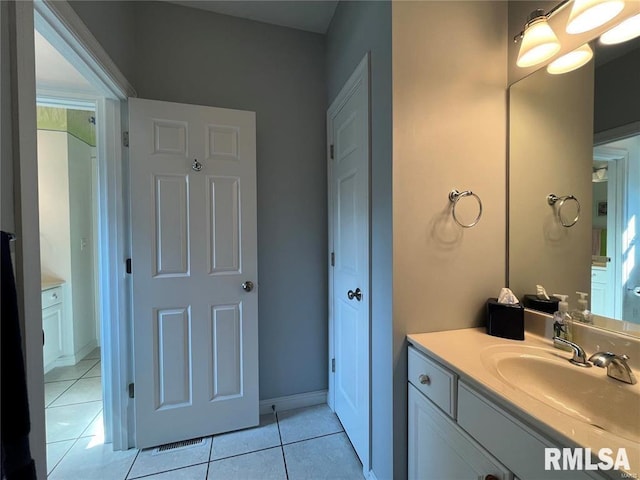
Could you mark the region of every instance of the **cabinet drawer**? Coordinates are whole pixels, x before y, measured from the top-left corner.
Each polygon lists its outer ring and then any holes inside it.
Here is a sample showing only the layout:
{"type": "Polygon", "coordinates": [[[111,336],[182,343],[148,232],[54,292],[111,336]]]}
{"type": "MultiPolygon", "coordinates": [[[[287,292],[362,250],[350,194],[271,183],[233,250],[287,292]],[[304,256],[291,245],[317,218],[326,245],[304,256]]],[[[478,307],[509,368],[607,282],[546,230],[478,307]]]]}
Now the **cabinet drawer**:
{"type": "Polygon", "coordinates": [[[591,281],[597,283],[601,283],[605,284],[608,282],[607,273],[607,269],[603,268],[592,267],[592,272],[591,281]]]}
{"type": "Polygon", "coordinates": [[[41,292],[42,298],[42,310],[56,304],[62,303],[62,286],[51,288],[41,292]]]}
{"type": "Polygon", "coordinates": [[[453,418],[456,418],[456,375],[446,369],[430,359],[413,347],[409,346],[408,357],[408,381],[432,401],[447,414],[453,418]]]}
{"type": "Polygon", "coordinates": [[[546,480],[602,478],[596,473],[592,474],[585,471],[563,471],[545,470],[544,455],[545,447],[558,447],[533,431],[496,405],[490,402],[474,391],[463,382],[459,382],[458,389],[458,424],[470,435],[516,475],[520,478],[527,479],[546,480]]]}

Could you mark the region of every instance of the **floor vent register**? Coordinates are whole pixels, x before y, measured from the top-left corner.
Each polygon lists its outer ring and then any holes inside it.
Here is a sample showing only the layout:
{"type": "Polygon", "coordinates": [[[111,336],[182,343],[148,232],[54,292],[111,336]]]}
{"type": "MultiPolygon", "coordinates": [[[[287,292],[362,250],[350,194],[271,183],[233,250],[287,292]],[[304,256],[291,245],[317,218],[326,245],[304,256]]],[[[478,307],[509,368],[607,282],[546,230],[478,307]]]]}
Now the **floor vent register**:
{"type": "Polygon", "coordinates": [[[206,441],[205,438],[197,438],[193,439],[170,443],[157,447],[152,450],[152,455],[156,455],[185,449],[192,448],[204,445],[206,441]]]}

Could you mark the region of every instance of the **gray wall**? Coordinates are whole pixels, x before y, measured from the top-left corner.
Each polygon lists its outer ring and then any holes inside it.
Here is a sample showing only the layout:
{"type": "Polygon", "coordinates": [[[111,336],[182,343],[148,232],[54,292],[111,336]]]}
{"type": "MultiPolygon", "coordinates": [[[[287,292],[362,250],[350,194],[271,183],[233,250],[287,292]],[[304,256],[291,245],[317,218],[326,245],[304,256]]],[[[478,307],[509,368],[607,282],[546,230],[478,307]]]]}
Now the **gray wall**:
{"type": "Polygon", "coordinates": [[[640,94],[639,90],[640,80],[640,47],[624,55],[596,68],[595,73],[594,132],[600,132],[632,123],[640,120],[640,94]]]}
{"type": "Polygon", "coordinates": [[[73,1],[69,2],[74,10],[81,18],[130,83],[134,81],[133,75],[136,59],[137,49],[133,48],[135,45],[134,2],[130,1],[105,0],[87,1],[73,1]]]}
{"type": "MultiPolygon", "coordinates": [[[[393,280],[394,380],[394,446],[406,456],[407,353],[405,335],[409,333],[459,329],[482,325],[485,299],[496,296],[505,283],[506,169],[507,3],[499,1],[393,2],[393,280]],[[447,193],[453,188],[472,190],[481,197],[484,207],[482,218],[474,228],[464,229],[453,222],[447,193]]],[[[460,203],[460,211],[470,222],[478,212],[471,199],[460,203]]],[[[394,479],[406,476],[406,459],[397,455],[394,479]]]]}
{"type": "Polygon", "coordinates": [[[347,2],[341,1],[338,5],[327,35],[327,64],[328,102],[333,101],[345,82],[366,53],[370,51],[371,84],[371,290],[371,353],[372,365],[371,386],[373,394],[371,400],[372,429],[371,433],[373,470],[379,480],[394,478],[393,463],[398,453],[393,441],[392,350],[392,278],[391,261],[392,253],[391,186],[392,112],[391,31],[391,3],[387,1],[361,2],[347,2]]]}
{"type": "Polygon", "coordinates": [[[133,70],[127,76],[142,98],[256,111],[257,117],[257,178],[258,212],[260,396],[263,399],[327,389],[327,214],[325,147],[326,140],[325,53],[324,36],[159,2],[133,2],[134,40],[130,41],[129,16],[123,25],[113,24],[124,10],[121,4],[89,2],[80,6],[74,2],[73,6],[120,68],[133,70]],[[111,27],[125,29],[123,38],[134,53],[131,61],[122,51],[123,42],[107,38],[111,27]],[[119,13],[107,13],[116,8],[119,13]]]}
{"type": "Polygon", "coordinates": [[[15,231],[13,190],[12,137],[11,119],[12,121],[11,98],[10,67],[9,55],[10,53],[8,1],[0,3],[0,19],[2,23],[0,27],[0,69],[0,106],[0,124],[1,130],[0,149],[0,229],[11,232],[15,231]]]}

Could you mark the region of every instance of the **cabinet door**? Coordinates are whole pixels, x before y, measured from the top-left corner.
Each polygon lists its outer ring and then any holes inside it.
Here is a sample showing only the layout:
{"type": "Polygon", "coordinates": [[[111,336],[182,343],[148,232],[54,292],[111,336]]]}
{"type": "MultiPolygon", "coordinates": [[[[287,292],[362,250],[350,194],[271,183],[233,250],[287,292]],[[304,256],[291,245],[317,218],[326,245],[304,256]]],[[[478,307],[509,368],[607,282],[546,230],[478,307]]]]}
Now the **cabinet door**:
{"type": "Polygon", "coordinates": [[[62,312],[62,304],[57,304],[42,310],[42,322],[44,334],[43,360],[45,373],[51,368],[53,362],[62,355],[62,323],[63,319],[62,312]]]}
{"type": "Polygon", "coordinates": [[[445,479],[468,480],[482,480],[493,477],[503,480],[511,480],[512,474],[453,422],[442,413],[412,385],[409,385],[408,407],[409,411],[408,440],[408,472],[410,480],[445,479]]]}

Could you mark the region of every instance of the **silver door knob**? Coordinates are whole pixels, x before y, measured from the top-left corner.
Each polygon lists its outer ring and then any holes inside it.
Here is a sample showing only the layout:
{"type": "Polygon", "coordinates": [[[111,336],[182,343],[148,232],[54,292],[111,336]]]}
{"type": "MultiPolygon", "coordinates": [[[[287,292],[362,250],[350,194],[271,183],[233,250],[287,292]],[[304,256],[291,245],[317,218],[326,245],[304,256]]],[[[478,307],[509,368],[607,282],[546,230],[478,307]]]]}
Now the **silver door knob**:
{"type": "Polygon", "coordinates": [[[362,297],[362,291],[358,288],[357,287],[355,291],[349,290],[347,294],[349,300],[353,300],[354,298],[358,301],[361,301],[362,297]]]}
{"type": "Polygon", "coordinates": [[[246,292],[251,292],[254,288],[254,283],[250,281],[246,281],[240,285],[246,292]]]}
{"type": "Polygon", "coordinates": [[[192,169],[197,172],[199,172],[202,170],[203,166],[197,159],[194,159],[192,166],[192,169]]]}

